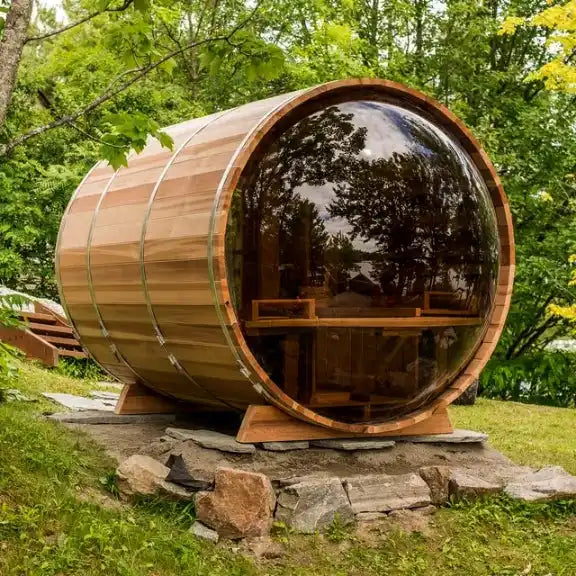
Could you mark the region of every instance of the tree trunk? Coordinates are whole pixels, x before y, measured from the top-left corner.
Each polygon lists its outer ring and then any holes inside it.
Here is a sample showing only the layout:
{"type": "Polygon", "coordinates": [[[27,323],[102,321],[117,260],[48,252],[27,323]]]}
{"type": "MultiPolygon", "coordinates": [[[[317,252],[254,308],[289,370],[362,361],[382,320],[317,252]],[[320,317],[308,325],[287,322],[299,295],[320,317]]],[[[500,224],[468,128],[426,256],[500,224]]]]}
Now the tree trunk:
{"type": "Polygon", "coordinates": [[[0,44],[0,129],[2,128],[15,85],[19,65],[24,44],[26,40],[27,30],[31,19],[33,0],[13,0],[6,19],[3,35],[0,44]]]}

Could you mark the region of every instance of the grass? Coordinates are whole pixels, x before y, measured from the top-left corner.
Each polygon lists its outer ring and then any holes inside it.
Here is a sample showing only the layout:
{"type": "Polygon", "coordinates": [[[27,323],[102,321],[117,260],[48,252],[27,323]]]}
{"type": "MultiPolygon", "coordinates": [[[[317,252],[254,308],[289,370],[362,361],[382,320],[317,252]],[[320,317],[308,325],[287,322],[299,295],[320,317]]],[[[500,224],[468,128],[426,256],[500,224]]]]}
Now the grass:
{"type": "Polygon", "coordinates": [[[55,404],[42,396],[42,392],[65,393],[88,396],[91,391],[100,390],[119,392],[118,388],[104,385],[93,380],[83,380],[75,378],[54,370],[45,370],[35,363],[15,360],[19,373],[18,381],[15,385],[21,392],[38,403],[38,408],[42,411],[67,411],[64,407],[55,404]]]}
{"type": "Polygon", "coordinates": [[[490,444],[519,464],[537,467],[549,465],[559,465],[576,476],[576,410],[532,405],[510,402],[504,402],[479,398],[475,406],[451,406],[450,411],[454,425],[461,428],[483,431],[490,435],[490,444]]]}
{"type": "MultiPolygon", "coordinates": [[[[110,488],[114,463],[87,436],[38,417],[42,404],[14,403],[0,405],[0,575],[5,576],[197,576],[345,576],[526,576],[573,576],[576,572],[576,502],[545,505],[524,505],[501,498],[462,504],[440,510],[433,518],[430,528],[422,533],[407,533],[392,527],[365,540],[353,532],[336,525],[327,536],[301,537],[286,531],[278,536],[287,550],[282,560],[258,561],[241,556],[231,545],[217,546],[197,541],[188,531],[194,517],[189,505],[144,501],[131,507],[114,500],[104,487],[110,488]]],[[[456,407],[452,412],[458,426],[485,430],[491,434],[493,444],[521,462],[535,465],[557,463],[573,470],[573,454],[558,445],[575,441],[570,436],[576,412],[487,401],[481,401],[476,408],[456,407]]],[[[95,387],[24,363],[17,387],[35,398],[44,390],[82,393],[95,387]]]]}

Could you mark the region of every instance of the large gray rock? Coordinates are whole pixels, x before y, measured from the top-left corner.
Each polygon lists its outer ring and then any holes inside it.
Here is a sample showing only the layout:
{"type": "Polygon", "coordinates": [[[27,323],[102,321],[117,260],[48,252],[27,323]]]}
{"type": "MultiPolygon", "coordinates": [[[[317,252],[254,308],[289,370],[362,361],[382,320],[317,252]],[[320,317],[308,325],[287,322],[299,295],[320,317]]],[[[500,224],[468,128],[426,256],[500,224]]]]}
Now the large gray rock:
{"type": "Polygon", "coordinates": [[[475,404],[478,394],[479,384],[479,380],[477,379],[452,403],[456,405],[461,405],[470,406],[475,404]]]}
{"type": "Polygon", "coordinates": [[[167,497],[171,499],[179,499],[188,500],[192,497],[187,490],[166,480],[170,469],[159,462],[148,456],[140,455],[133,455],[121,463],[116,472],[118,488],[123,496],[128,497],[139,495],[159,495],[167,497]]]}
{"type": "Polygon", "coordinates": [[[282,452],[286,451],[299,450],[303,450],[308,449],[310,445],[308,441],[288,441],[284,442],[266,442],[262,443],[262,448],[269,451],[282,452]]]}
{"type": "Polygon", "coordinates": [[[344,485],[354,513],[377,512],[388,512],[394,510],[427,506],[431,504],[431,493],[427,483],[419,476],[415,474],[402,474],[400,475],[374,475],[360,476],[346,479],[344,485]]]}
{"type": "Polygon", "coordinates": [[[488,439],[488,435],[484,433],[462,429],[458,429],[448,434],[412,436],[400,436],[392,438],[397,442],[426,443],[448,443],[452,444],[471,443],[480,443],[484,442],[488,439]]]}
{"type": "Polygon", "coordinates": [[[311,446],[328,449],[351,451],[360,450],[377,450],[391,448],[395,445],[395,442],[391,440],[373,439],[357,439],[353,438],[351,439],[330,439],[314,440],[310,442],[311,446]]]}
{"type": "Polygon", "coordinates": [[[326,529],[337,518],[339,523],[348,524],[354,521],[354,514],[341,482],[337,477],[311,481],[306,481],[288,486],[280,493],[276,513],[276,519],[290,526],[299,532],[306,533],[312,533],[326,529]]]}
{"type": "Polygon", "coordinates": [[[217,531],[220,536],[231,539],[237,539],[249,537],[266,536],[269,532],[276,500],[273,488],[268,477],[262,474],[227,468],[220,468],[215,475],[215,492],[198,492],[195,502],[197,518],[204,524],[217,531]]]}
{"type": "Polygon", "coordinates": [[[472,472],[460,470],[451,470],[450,475],[449,489],[451,497],[456,500],[467,499],[472,499],[492,494],[496,494],[502,491],[503,486],[499,483],[481,478],[472,472]]]}
{"type": "Polygon", "coordinates": [[[183,441],[192,441],[200,446],[204,448],[218,450],[223,452],[240,453],[245,453],[252,454],[257,450],[253,444],[246,444],[237,442],[234,437],[209,430],[192,430],[176,428],[166,428],[166,434],[171,437],[183,441]]]}
{"type": "Polygon", "coordinates": [[[217,532],[206,526],[200,522],[196,521],[189,530],[195,536],[200,539],[207,540],[216,543],[219,541],[219,536],[217,532]]]}
{"type": "Polygon", "coordinates": [[[576,477],[572,476],[561,467],[557,466],[543,468],[536,472],[532,472],[518,478],[507,485],[505,489],[506,494],[515,499],[527,501],[547,501],[570,498],[576,498],[576,477]]]}
{"type": "Polygon", "coordinates": [[[57,413],[49,415],[48,418],[62,423],[99,425],[106,424],[132,424],[157,423],[168,423],[175,420],[175,414],[153,414],[131,415],[121,415],[108,411],[101,411],[89,411],[75,412],[57,413]]]}

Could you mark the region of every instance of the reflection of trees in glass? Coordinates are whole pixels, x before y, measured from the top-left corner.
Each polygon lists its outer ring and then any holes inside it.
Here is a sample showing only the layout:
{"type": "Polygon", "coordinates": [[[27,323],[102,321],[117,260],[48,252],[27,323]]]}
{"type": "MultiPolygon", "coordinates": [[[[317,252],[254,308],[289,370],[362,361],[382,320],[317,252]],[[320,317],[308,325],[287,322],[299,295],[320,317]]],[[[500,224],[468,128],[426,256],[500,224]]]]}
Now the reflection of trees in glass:
{"type": "Polygon", "coordinates": [[[265,154],[246,170],[241,195],[235,198],[242,221],[242,252],[245,264],[242,290],[244,305],[256,297],[298,297],[301,287],[328,284],[335,292],[347,289],[349,278],[360,271],[360,261],[368,263],[364,270],[390,302],[404,301],[411,296],[421,296],[425,290],[441,290],[458,293],[462,305],[469,305],[473,295],[483,295],[484,302],[476,302],[482,309],[489,304],[497,254],[497,243],[488,201],[484,196],[483,186],[462,153],[451,147],[443,136],[431,128],[427,121],[390,105],[373,106],[375,123],[379,114],[386,114],[386,124],[411,145],[408,150],[374,158],[364,154],[368,129],[355,123],[354,107],[362,104],[349,103],[325,109],[301,120],[277,137],[265,154]],[[342,231],[328,234],[326,220],[342,221],[342,231]],[[371,249],[355,250],[351,244],[356,240],[366,243],[371,249]],[[275,270],[280,272],[276,281],[271,278],[275,270]]]}
{"type": "Polygon", "coordinates": [[[347,179],[334,184],[334,196],[327,208],[331,216],[345,219],[351,226],[350,238],[375,243],[377,248],[371,259],[373,280],[379,283],[384,294],[396,296],[400,300],[408,295],[421,294],[426,290],[462,291],[466,301],[474,294],[485,294],[490,298],[497,253],[497,243],[490,216],[487,199],[483,197],[482,184],[460,156],[441,138],[415,117],[403,116],[395,119],[401,130],[409,133],[412,146],[410,153],[394,153],[388,158],[371,159],[360,155],[347,159],[347,179]]]}
{"type": "Polygon", "coordinates": [[[324,266],[332,293],[338,293],[347,289],[349,280],[352,274],[360,272],[360,266],[359,264],[362,259],[362,254],[354,248],[350,238],[342,232],[330,236],[325,247],[324,254],[324,266]]]}
{"type": "MultiPolygon", "coordinates": [[[[239,190],[234,194],[226,236],[229,280],[235,306],[243,320],[250,317],[253,299],[315,298],[317,315],[324,318],[367,318],[408,313],[382,309],[421,307],[424,291],[448,293],[448,303],[437,308],[475,308],[484,317],[493,299],[498,252],[494,215],[483,183],[467,156],[424,118],[390,104],[374,102],[349,102],[323,109],[299,121],[280,134],[270,134],[264,149],[244,170],[239,190]]],[[[393,400],[371,405],[374,418],[413,410],[447,386],[450,378],[477,342],[482,326],[418,329],[405,322],[406,330],[396,334],[368,327],[354,327],[355,320],[346,320],[341,327],[296,328],[291,325],[255,332],[245,329],[249,346],[267,372],[280,386],[284,383],[287,361],[298,374],[297,397],[302,401],[309,397],[309,385],[313,380],[317,391],[342,392],[370,400],[372,394],[393,400]],[[298,342],[298,355],[286,356],[287,335],[298,342]]],[[[341,418],[364,419],[364,411],[355,416],[347,407],[341,418]]]]}
{"type": "Polygon", "coordinates": [[[243,227],[241,252],[244,260],[242,292],[243,307],[247,313],[251,299],[266,297],[298,297],[300,286],[307,286],[318,281],[324,270],[324,250],[329,237],[317,206],[302,191],[302,187],[319,187],[344,178],[343,167],[339,159],[356,155],[364,146],[366,128],[354,127],[353,114],[340,112],[337,107],[332,106],[299,122],[278,137],[265,155],[245,171],[247,177],[241,186],[241,191],[233,200],[242,216],[242,221],[236,220],[236,226],[243,227]],[[275,286],[270,276],[280,269],[279,286],[275,286]]]}

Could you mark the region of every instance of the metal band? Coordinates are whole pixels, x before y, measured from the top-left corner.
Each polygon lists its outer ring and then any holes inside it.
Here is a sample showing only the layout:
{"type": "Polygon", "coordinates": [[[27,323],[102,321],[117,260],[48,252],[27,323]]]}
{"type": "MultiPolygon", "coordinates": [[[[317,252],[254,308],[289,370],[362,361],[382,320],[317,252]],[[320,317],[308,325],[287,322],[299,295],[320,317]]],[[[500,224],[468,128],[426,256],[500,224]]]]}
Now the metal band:
{"type": "MultiPolygon", "coordinates": [[[[253,387],[257,392],[268,400],[278,402],[277,398],[273,398],[263,386],[259,379],[255,378],[240,356],[226,326],[225,319],[222,313],[218,299],[214,271],[214,261],[213,239],[216,220],[216,216],[225,184],[237,159],[253,136],[270,117],[296,99],[313,90],[314,88],[295,92],[292,96],[283,101],[273,108],[254,125],[251,130],[247,133],[231,158],[220,181],[213,204],[210,218],[207,250],[209,275],[213,299],[216,311],[224,335],[243,375],[251,382],[253,387]]],[[[286,406],[289,410],[291,407],[286,406]]]]}
{"type": "MultiPolygon", "coordinates": [[[[56,281],[60,299],[60,302],[71,325],[74,337],[82,344],[80,333],[69,311],[62,286],[60,267],[60,253],[63,231],[66,219],[79,191],[87,181],[91,175],[102,162],[97,162],[88,172],[82,180],[74,192],[67,206],[62,218],[56,245],[55,250],[55,261],[56,281]]],[[[97,363],[100,368],[106,373],[110,375],[114,378],[118,378],[115,374],[105,367],[92,355],[88,349],[82,346],[85,351],[93,361],[97,363]]]]}
{"type": "Polygon", "coordinates": [[[173,154],[161,173],[150,196],[142,225],[140,244],[140,269],[145,301],[152,325],[159,343],[162,348],[167,354],[169,360],[179,373],[188,379],[194,386],[219,403],[235,410],[239,409],[219,398],[209,390],[197,382],[189,372],[184,368],[176,357],[171,352],[158,322],[151,302],[147,279],[145,261],[145,242],[149,217],[158,191],[166,175],[179,155],[192,140],[207,127],[217,120],[236,109],[236,108],[222,112],[198,128],[190,135],[184,141],[173,154]]]}
{"type": "Polygon", "coordinates": [[[92,215],[86,249],[88,286],[91,300],[102,334],[107,342],[112,353],[118,361],[130,370],[137,380],[150,384],[147,380],[138,374],[127,361],[118,349],[115,343],[111,340],[96,300],[93,283],[91,264],[91,253],[92,243],[96,220],[101,206],[117,175],[118,175],[120,168],[114,172],[104,190],[100,196],[96,207],[92,215]]]}
{"type": "Polygon", "coordinates": [[[68,308],[62,287],[60,268],[60,251],[62,240],[63,230],[71,207],[74,202],[79,191],[95,170],[102,162],[98,162],[93,165],[75,190],[67,205],[62,218],[55,248],[55,262],[56,282],[61,304],[74,332],[75,337],[79,340],[79,332],[69,312],[68,308]]]}

